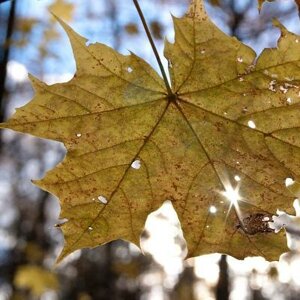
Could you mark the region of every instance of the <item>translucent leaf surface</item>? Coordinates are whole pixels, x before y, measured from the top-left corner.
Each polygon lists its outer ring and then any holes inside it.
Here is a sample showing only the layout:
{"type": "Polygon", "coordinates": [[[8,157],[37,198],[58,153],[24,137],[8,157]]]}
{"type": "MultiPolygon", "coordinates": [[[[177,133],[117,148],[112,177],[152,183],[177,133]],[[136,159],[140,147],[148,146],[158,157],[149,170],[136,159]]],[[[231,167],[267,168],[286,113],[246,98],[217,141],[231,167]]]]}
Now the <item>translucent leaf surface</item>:
{"type": "Polygon", "coordinates": [[[277,259],[282,252],[286,251],[286,240],[282,233],[275,234],[267,225],[278,208],[287,212],[291,212],[294,197],[285,186],[286,178],[299,181],[300,169],[300,112],[299,108],[300,60],[300,48],[299,37],[289,32],[277,22],[282,32],[277,49],[266,49],[257,60],[254,51],[234,38],[225,35],[210,21],[205,12],[202,1],[196,0],[191,3],[187,16],[179,19],[174,18],[176,39],[174,44],[166,43],[165,55],[169,62],[173,95],[168,95],[163,81],[149,65],[133,54],[125,56],[102,44],[86,45],[86,40],[62,23],[71,41],[78,70],[71,82],[49,86],[32,77],[36,95],[29,104],[17,110],[16,114],[2,126],[41,137],[60,141],[64,143],[68,151],[66,159],[36,184],[60,198],[61,208],[61,217],[68,220],[62,227],[65,237],[65,245],[61,258],[75,250],[85,247],[94,247],[115,239],[124,239],[139,245],[139,238],[148,214],[160,207],[165,200],[171,200],[180,220],[187,243],[190,257],[215,252],[226,253],[238,258],[261,255],[270,260],[277,259]]]}

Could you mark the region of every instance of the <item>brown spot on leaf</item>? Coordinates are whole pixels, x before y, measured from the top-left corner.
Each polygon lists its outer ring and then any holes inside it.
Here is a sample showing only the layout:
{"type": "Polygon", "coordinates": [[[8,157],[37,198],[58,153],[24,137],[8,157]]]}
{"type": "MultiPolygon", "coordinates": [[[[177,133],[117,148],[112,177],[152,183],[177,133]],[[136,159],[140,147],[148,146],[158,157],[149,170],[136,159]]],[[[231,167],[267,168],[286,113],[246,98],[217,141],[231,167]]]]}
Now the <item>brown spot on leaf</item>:
{"type": "Polygon", "coordinates": [[[236,227],[241,229],[246,233],[250,235],[254,235],[260,233],[270,233],[275,231],[269,227],[268,223],[271,219],[272,221],[272,216],[270,214],[262,213],[254,213],[256,214],[252,214],[242,219],[242,225],[240,221],[238,225],[236,227]]]}

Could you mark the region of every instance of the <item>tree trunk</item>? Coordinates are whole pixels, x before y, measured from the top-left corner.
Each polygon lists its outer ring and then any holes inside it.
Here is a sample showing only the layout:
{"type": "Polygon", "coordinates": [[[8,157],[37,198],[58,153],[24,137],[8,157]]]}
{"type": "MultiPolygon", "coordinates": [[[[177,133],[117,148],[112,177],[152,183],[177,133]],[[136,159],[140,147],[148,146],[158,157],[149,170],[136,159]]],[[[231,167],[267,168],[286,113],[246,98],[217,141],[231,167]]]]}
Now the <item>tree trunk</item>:
{"type": "MultiPolygon", "coordinates": [[[[5,88],[5,84],[7,72],[7,66],[9,58],[10,48],[11,37],[12,37],[14,27],[15,19],[16,6],[17,0],[13,0],[15,1],[11,1],[8,19],[6,31],[5,39],[2,44],[0,50],[0,123],[3,122],[5,115],[5,106],[4,99],[6,92],[5,88]]],[[[1,136],[2,132],[0,130],[0,152],[1,150],[1,136]]]]}
{"type": "Polygon", "coordinates": [[[220,268],[219,279],[216,288],[216,300],[228,300],[229,298],[229,283],[228,268],[227,257],[226,255],[222,255],[220,260],[219,263],[219,270],[220,268]]]}

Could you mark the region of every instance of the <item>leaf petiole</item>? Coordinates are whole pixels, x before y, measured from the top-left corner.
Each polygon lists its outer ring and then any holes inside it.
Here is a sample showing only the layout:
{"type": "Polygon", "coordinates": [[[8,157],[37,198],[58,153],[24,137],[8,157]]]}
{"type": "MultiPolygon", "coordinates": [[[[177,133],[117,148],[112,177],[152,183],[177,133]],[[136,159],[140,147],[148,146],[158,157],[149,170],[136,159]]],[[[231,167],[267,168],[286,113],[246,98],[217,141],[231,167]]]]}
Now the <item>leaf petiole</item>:
{"type": "Polygon", "coordinates": [[[160,69],[167,89],[168,95],[169,96],[173,96],[173,93],[171,88],[165,71],[163,65],[156,47],[151,34],[148,26],[143,13],[138,2],[138,0],[133,0],[133,2],[136,8],[138,13],[141,20],[147,36],[150,43],[155,56],[160,69]]]}

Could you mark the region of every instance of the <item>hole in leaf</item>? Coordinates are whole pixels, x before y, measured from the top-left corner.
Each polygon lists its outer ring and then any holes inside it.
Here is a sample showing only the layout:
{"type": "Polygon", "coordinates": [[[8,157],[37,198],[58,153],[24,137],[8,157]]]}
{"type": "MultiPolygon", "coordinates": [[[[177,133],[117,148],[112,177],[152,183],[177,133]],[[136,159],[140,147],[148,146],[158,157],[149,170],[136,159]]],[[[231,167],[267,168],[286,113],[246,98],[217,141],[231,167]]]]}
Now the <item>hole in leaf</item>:
{"type": "Polygon", "coordinates": [[[128,67],[127,70],[128,73],[132,73],[133,71],[134,70],[130,67],[128,67]]]}
{"type": "Polygon", "coordinates": [[[292,77],[285,77],[285,80],[289,81],[293,81],[295,79],[292,77]]]}
{"type": "Polygon", "coordinates": [[[210,213],[215,214],[217,212],[217,208],[214,206],[210,206],[209,211],[210,213]]]}
{"type": "Polygon", "coordinates": [[[300,203],[299,199],[295,199],[293,203],[293,206],[295,210],[297,218],[298,217],[300,216],[300,203]]]}
{"type": "MultiPolygon", "coordinates": [[[[141,246],[144,251],[150,253],[155,259],[158,262],[165,266],[165,268],[169,268],[173,270],[178,265],[176,261],[180,262],[187,254],[186,242],[185,242],[178,217],[174,209],[171,201],[165,201],[161,207],[148,216],[145,225],[145,230],[141,239],[141,246]]],[[[186,215],[187,220],[190,218],[186,215]]],[[[193,224],[189,225],[193,227],[193,224]]]]}
{"type": "Polygon", "coordinates": [[[141,165],[141,161],[139,160],[135,160],[131,165],[132,168],[137,170],[140,169],[141,165]]]}
{"type": "Polygon", "coordinates": [[[288,91],[289,90],[285,87],[283,86],[279,86],[281,87],[279,88],[282,93],[286,94],[288,91]]]}
{"type": "Polygon", "coordinates": [[[246,107],[245,106],[242,110],[242,113],[247,113],[248,112],[248,108],[246,107]]]}
{"type": "Polygon", "coordinates": [[[289,177],[285,179],[285,186],[287,187],[291,186],[296,182],[291,178],[289,177]]]}
{"type": "Polygon", "coordinates": [[[99,201],[104,204],[107,204],[108,202],[106,198],[104,196],[100,195],[98,198],[99,201]]]}
{"type": "Polygon", "coordinates": [[[235,181],[239,182],[241,180],[240,176],[236,175],[235,174],[234,179],[235,181]]]}
{"type": "Polygon", "coordinates": [[[253,129],[257,128],[256,127],[256,125],[253,120],[249,120],[251,121],[248,121],[248,126],[253,129]]]}

